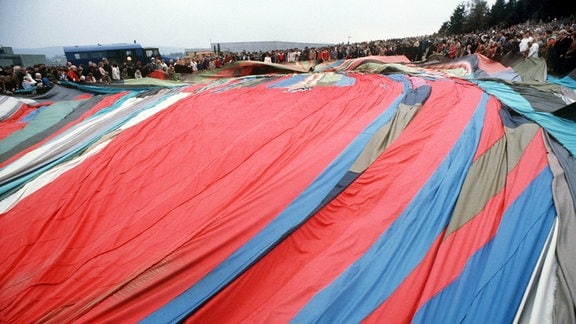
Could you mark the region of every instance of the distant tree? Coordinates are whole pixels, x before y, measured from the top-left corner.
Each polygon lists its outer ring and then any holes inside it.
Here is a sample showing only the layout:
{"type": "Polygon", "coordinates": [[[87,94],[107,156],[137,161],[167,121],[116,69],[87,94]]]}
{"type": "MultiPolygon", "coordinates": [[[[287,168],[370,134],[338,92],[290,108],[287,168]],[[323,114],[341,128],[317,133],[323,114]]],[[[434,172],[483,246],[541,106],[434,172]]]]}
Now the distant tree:
{"type": "Polygon", "coordinates": [[[496,1],[491,7],[489,16],[490,18],[490,25],[493,26],[501,25],[502,26],[507,26],[506,17],[507,17],[506,6],[505,0],[496,0],[496,1]]]}
{"type": "Polygon", "coordinates": [[[541,18],[540,16],[542,7],[542,3],[541,0],[518,0],[516,4],[516,9],[518,16],[519,14],[520,21],[524,21],[532,19],[533,20],[537,20],[541,18]]]}
{"type": "Polygon", "coordinates": [[[540,18],[549,21],[555,18],[570,17],[576,17],[576,6],[574,6],[573,0],[541,0],[541,13],[540,18]]]}
{"type": "Polygon", "coordinates": [[[449,34],[449,21],[445,21],[440,28],[438,32],[438,34],[442,35],[446,36],[445,35],[449,34]]]}
{"type": "Polygon", "coordinates": [[[466,20],[466,8],[464,3],[460,3],[454,10],[452,14],[448,23],[448,34],[459,34],[463,33],[466,20]]]}
{"type": "Polygon", "coordinates": [[[464,28],[464,32],[476,32],[480,30],[484,30],[490,27],[489,17],[488,15],[489,11],[488,6],[486,1],[482,0],[471,0],[469,3],[469,12],[467,16],[464,28]]]}
{"type": "Polygon", "coordinates": [[[492,27],[506,27],[523,23],[530,19],[534,23],[538,23],[541,21],[551,21],[555,18],[559,19],[576,17],[576,6],[574,6],[574,0],[495,0],[495,3],[489,9],[486,0],[467,0],[457,5],[452,14],[449,21],[444,22],[438,33],[445,35],[451,35],[486,30],[492,27]]]}
{"type": "Polygon", "coordinates": [[[506,8],[507,18],[506,16],[507,25],[514,25],[519,23],[523,21],[523,17],[521,17],[516,0],[509,0],[507,4],[506,3],[506,8]]]}

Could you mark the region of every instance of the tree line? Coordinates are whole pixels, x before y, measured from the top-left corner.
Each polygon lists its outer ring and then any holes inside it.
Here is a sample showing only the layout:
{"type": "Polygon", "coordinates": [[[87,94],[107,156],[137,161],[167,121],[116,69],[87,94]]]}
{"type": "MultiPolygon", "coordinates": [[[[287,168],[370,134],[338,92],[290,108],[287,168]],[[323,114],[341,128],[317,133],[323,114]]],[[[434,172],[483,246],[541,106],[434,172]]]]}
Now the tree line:
{"type": "Polygon", "coordinates": [[[445,35],[453,35],[478,32],[492,28],[505,28],[529,21],[551,21],[555,19],[571,18],[575,16],[576,11],[573,0],[496,0],[490,8],[487,1],[479,0],[468,0],[470,1],[460,3],[454,10],[449,21],[444,22],[438,33],[445,35]]]}

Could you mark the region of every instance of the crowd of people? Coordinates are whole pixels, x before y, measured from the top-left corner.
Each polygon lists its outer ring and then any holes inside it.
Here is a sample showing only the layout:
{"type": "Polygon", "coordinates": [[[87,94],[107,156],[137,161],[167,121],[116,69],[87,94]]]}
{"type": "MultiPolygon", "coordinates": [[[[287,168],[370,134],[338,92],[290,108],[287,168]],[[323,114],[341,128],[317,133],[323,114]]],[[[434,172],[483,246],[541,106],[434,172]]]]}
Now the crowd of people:
{"type": "Polygon", "coordinates": [[[215,55],[198,59],[185,58],[175,63],[177,72],[192,72],[217,68],[234,61],[253,60],[274,63],[290,63],[307,60],[315,61],[319,63],[332,60],[356,58],[374,55],[390,56],[395,55],[403,55],[412,61],[424,61],[433,56],[441,56],[451,59],[472,54],[480,54],[497,61],[509,53],[518,53],[525,57],[541,57],[545,59],[550,73],[557,75],[562,75],[576,68],[576,19],[572,18],[538,23],[528,22],[506,28],[496,28],[486,31],[450,36],[436,35],[344,44],[321,48],[310,48],[269,51],[224,53],[220,56],[215,55]]]}
{"type": "Polygon", "coordinates": [[[89,62],[88,66],[76,66],[69,63],[65,66],[51,66],[41,65],[30,67],[11,66],[0,68],[0,94],[11,94],[20,89],[36,87],[40,92],[63,80],[82,83],[105,83],[134,78],[142,78],[158,71],[164,74],[166,79],[177,80],[180,73],[195,73],[219,68],[234,61],[250,60],[272,63],[294,63],[300,61],[310,61],[318,63],[334,60],[358,58],[373,55],[389,56],[394,55],[403,55],[412,61],[424,61],[434,56],[438,56],[451,59],[472,54],[481,54],[496,61],[510,53],[517,53],[525,57],[540,57],[545,59],[550,73],[559,76],[576,69],[576,18],[570,18],[537,23],[529,22],[505,28],[496,28],[486,31],[453,36],[434,35],[336,45],[322,48],[311,48],[250,52],[222,53],[183,58],[175,61],[171,60],[166,61],[159,57],[145,64],[141,62],[132,62],[129,57],[125,62],[110,62],[105,57],[99,62],[89,62]]]}

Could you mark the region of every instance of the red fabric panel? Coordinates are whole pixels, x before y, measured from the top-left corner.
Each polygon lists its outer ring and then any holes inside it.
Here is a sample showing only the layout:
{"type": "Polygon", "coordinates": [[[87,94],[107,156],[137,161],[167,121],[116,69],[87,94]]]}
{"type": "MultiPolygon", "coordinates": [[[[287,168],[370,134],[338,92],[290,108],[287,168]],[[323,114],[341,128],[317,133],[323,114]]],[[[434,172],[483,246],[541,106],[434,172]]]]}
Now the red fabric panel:
{"type": "Polygon", "coordinates": [[[513,71],[513,69],[505,66],[498,62],[492,60],[483,55],[479,54],[476,54],[478,58],[478,68],[490,74],[506,71],[508,70],[513,71]]]}
{"type": "Polygon", "coordinates": [[[148,74],[148,77],[159,79],[166,80],[167,78],[166,74],[162,71],[160,70],[156,70],[148,74]]]}
{"type": "Polygon", "coordinates": [[[332,281],[353,262],[358,259],[404,210],[415,194],[428,179],[445,157],[469,121],[481,98],[482,92],[474,86],[446,81],[433,83],[433,91],[419,113],[403,132],[361,176],[329,204],[243,275],[210,301],[187,321],[191,323],[282,322],[287,322],[321,289],[332,281]],[[398,177],[397,174],[411,174],[411,177],[398,177]]]}
{"type": "Polygon", "coordinates": [[[92,96],[92,95],[88,93],[84,93],[86,94],[82,94],[77,96],[72,100],[86,100],[91,98],[92,96]]]}
{"type": "Polygon", "coordinates": [[[288,93],[281,89],[267,89],[265,84],[252,88],[238,88],[219,93],[207,91],[187,97],[140,124],[121,133],[101,152],[28,197],[0,218],[0,258],[4,260],[0,272],[0,305],[4,305],[2,316],[4,320],[28,322],[51,318],[56,321],[78,320],[93,322],[138,320],[158,308],[193,284],[256,233],[281,211],[379,114],[403,91],[402,84],[377,75],[358,74],[356,85],[349,87],[317,87],[305,92],[288,93]]]}
{"type": "Polygon", "coordinates": [[[499,112],[501,108],[499,104],[495,104],[491,101],[497,100],[492,97],[490,99],[491,103],[487,105],[485,118],[484,125],[481,136],[476,153],[473,159],[475,161],[487,151],[499,140],[504,136],[504,127],[503,127],[499,112]]]}
{"type": "Polygon", "coordinates": [[[39,108],[39,106],[30,106],[26,104],[22,104],[18,110],[15,113],[5,120],[0,122],[0,140],[2,140],[13,133],[25,127],[26,123],[20,121],[26,116],[35,109],[39,108]]]}
{"type": "Polygon", "coordinates": [[[423,261],[383,304],[364,321],[367,323],[380,323],[384,320],[394,323],[410,323],[413,316],[419,308],[458,277],[469,258],[492,239],[496,233],[504,212],[516,199],[534,178],[547,164],[545,148],[542,139],[542,134],[538,133],[527,148],[519,163],[508,175],[505,189],[500,192],[489,201],[481,212],[459,229],[446,237],[439,237],[435,245],[436,249],[431,249],[423,261]]]}

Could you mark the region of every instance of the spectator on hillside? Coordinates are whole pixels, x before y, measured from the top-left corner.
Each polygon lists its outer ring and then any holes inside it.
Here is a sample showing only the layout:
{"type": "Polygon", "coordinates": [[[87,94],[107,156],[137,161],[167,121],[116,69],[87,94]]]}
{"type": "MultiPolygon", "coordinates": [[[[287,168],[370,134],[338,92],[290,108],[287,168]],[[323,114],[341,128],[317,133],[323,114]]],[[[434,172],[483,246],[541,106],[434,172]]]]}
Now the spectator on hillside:
{"type": "Polygon", "coordinates": [[[167,78],[169,80],[176,80],[176,74],[175,69],[173,65],[174,64],[170,64],[166,72],[167,78]]]}
{"type": "Polygon", "coordinates": [[[326,62],[330,60],[330,56],[329,51],[325,48],[323,49],[318,54],[320,63],[321,62],[326,62]]]}
{"type": "Polygon", "coordinates": [[[284,63],[285,61],[285,53],[282,51],[278,51],[276,55],[276,62],[279,63],[284,63]]]}
{"type": "Polygon", "coordinates": [[[9,93],[6,87],[6,80],[7,76],[0,74],[0,95],[4,95],[8,94],[8,95],[12,93],[9,93]]]}
{"type": "Polygon", "coordinates": [[[448,57],[452,59],[456,58],[458,54],[459,50],[456,40],[454,40],[450,42],[450,45],[448,49],[448,57]]]}
{"type": "Polygon", "coordinates": [[[115,61],[112,65],[112,72],[111,77],[113,81],[120,81],[121,79],[121,74],[120,69],[117,63],[115,61]]]}
{"type": "Polygon", "coordinates": [[[88,73],[85,77],[85,82],[88,83],[92,84],[97,82],[97,80],[93,74],[92,72],[88,72],[88,73]]]}
{"type": "Polygon", "coordinates": [[[22,88],[22,83],[26,74],[26,71],[20,66],[16,65],[13,69],[13,75],[16,79],[17,85],[17,89],[22,88]]]}
{"type": "Polygon", "coordinates": [[[565,68],[567,72],[569,72],[575,69],[576,69],[576,31],[573,31],[571,35],[572,39],[572,42],[569,49],[568,50],[565,55],[565,64],[566,64],[565,68]]]}
{"type": "Polygon", "coordinates": [[[101,77],[97,80],[100,82],[104,82],[107,83],[111,81],[111,79],[109,73],[105,68],[105,64],[103,61],[98,64],[98,70],[101,77]]]}
{"type": "Polygon", "coordinates": [[[529,45],[529,49],[527,55],[527,57],[534,58],[538,58],[539,56],[539,42],[538,36],[536,36],[527,44],[529,45]]]}
{"type": "Polygon", "coordinates": [[[523,37],[520,42],[519,45],[519,53],[526,57],[528,56],[528,53],[530,46],[529,44],[533,42],[533,37],[532,37],[530,32],[528,31],[527,31],[523,33],[523,37]]]}
{"type": "Polygon", "coordinates": [[[557,56],[556,61],[556,65],[555,70],[561,75],[565,73],[569,72],[566,58],[566,54],[568,51],[573,41],[567,30],[562,29],[564,30],[560,30],[559,34],[554,46],[556,50],[556,54],[557,56]]]}
{"type": "Polygon", "coordinates": [[[63,68],[59,68],[58,71],[58,81],[66,81],[67,79],[67,71],[63,68]]]}
{"type": "Polygon", "coordinates": [[[73,82],[79,82],[80,80],[80,76],[79,76],[77,67],[75,65],[71,65],[69,70],[66,75],[67,80],[73,82]]]}
{"type": "Polygon", "coordinates": [[[5,75],[4,85],[6,90],[6,94],[13,94],[16,90],[20,88],[21,85],[18,82],[18,78],[14,75],[7,75],[6,77],[5,75]]]}
{"type": "Polygon", "coordinates": [[[36,72],[34,76],[34,81],[36,82],[36,86],[41,89],[46,91],[47,90],[51,87],[51,84],[48,78],[44,76],[44,78],[40,72],[36,72]]]}
{"type": "Polygon", "coordinates": [[[29,89],[32,87],[36,86],[37,82],[29,75],[25,75],[21,84],[23,89],[29,89]]]}

